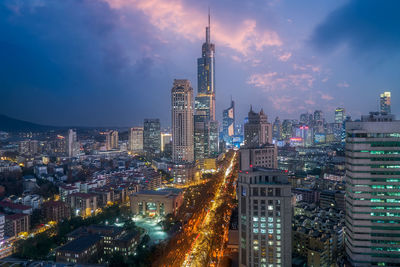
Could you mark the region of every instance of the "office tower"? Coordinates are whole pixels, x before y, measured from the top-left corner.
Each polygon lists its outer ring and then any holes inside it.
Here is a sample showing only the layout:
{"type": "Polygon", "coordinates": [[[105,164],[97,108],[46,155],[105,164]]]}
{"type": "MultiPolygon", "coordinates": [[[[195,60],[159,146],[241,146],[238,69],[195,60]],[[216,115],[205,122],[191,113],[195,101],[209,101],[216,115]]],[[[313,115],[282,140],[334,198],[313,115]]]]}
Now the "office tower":
{"type": "Polygon", "coordinates": [[[240,170],[245,171],[251,170],[254,167],[259,167],[277,169],[278,167],[277,159],[278,151],[276,145],[272,144],[265,144],[261,146],[254,148],[247,148],[245,147],[240,149],[240,170]]]}
{"type": "Polygon", "coordinates": [[[258,114],[254,112],[251,106],[248,116],[248,122],[244,126],[244,133],[245,145],[249,147],[257,147],[264,144],[268,143],[272,143],[272,127],[262,109],[258,114]]]}
{"type": "Polygon", "coordinates": [[[158,119],[144,119],[143,136],[143,150],[145,151],[146,155],[152,157],[156,156],[160,153],[161,149],[161,133],[160,120],[158,119]]]}
{"type": "Polygon", "coordinates": [[[165,148],[165,146],[171,143],[172,141],[172,134],[170,133],[161,133],[161,151],[164,152],[165,148]]]}
{"type": "Polygon", "coordinates": [[[196,100],[202,108],[202,109],[206,110],[206,115],[209,120],[216,120],[215,113],[215,61],[214,57],[215,51],[215,45],[211,43],[210,34],[210,13],[208,19],[208,25],[206,28],[206,42],[202,46],[202,57],[197,59],[198,67],[198,95],[196,98],[196,100]]]}
{"type": "Polygon", "coordinates": [[[228,143],[232,143],[232,138],[234,134],[235,136],[235,107],[234,102],[235,101],[231,100],[231,104],[230,107],[229,107],[223,111],[223,137],[225,142],[228,143]]]}
{"type": "Polygon", "coordinates": [[[208,130],[209,128],[208,141],[209,152],[208,156],[211,158],[214,158],[218,156],[219,152],[219,125],[218,121],[213,120],[208,122],[208,130]]]}
{"type": "Polygon", "coordinates": [[[196,161],[199,160],[203,160],[203,159],[208,157],[209,152],[208,139],[208,134],[209,128],[208,121],[205,114],[196,110],[196,114],[194,116],[194,156],[196,161]]]}
{"type": "Polygon", "coordinates": [[[324,131],[324,121],[323,112],[320,110],[316,110],[314,113],[313,120],[313,124],[312,124],[314,132],[315,133],[323,133],[324,131]]]}
{"type": "Polygon", "coordinates": [[[202,46],[202,54],[201,58],[198,58],[198,93],[195,99],[194,132],[195,144],[195,148],[194,148],[196,160],[201,160],[210,157],[214,157],[218,155],[218,143],[219,145],[218,136],[218,122],[216,121],[215,110],[216,109],[215,102],[215,63],[214,59],[215,49],[215,45],[211,43],[210,34],[210,14],[208,24],[206,28],[206,41],[202,46]]]}
{"type": "Polygon", "coordinates": [[[385,92],[381,94],[380,95],[380,111],[383,112],[388,113],[386,114],[391,114],[391,92],[385,92]]]}
{"type": "Polygon", "coordinates": [[[67,143],[67,151],[68,157],[76,157],[79,151],[79,145],[77,142],[77,136],[76,131],[75,131],[71,129],[68,130],[67,143]]]}
{"type": "Polygon", "coordinates": [[[139,152],[143,151],[143,127],[133,127],[130,129],[129,142],[129,150],[132,152],[139,152]]]}
{"type": "Polygon", "coordinates": [[[282,129],[282,125],[280,120],[279,117],[276,117],[276,118],[273,125],[273,138],[276,140],[280,140],[282,136],[281,137],[282,129]]]}
{"type": "Polygon", "coordinates": [[[343,124],[346,118],[345,111],[345,109],[344,108],[338,107],[337,109],[336,107],[335,114],[335,123],[343,124]]]}
{"type": "Polygon", "coordinates": [[[292,136],[292,131],[293,133],[292,126],[292,122],[293,121],[285,119],[287,120],[283,120],[282,125],[282,138],[285,140],[287,140],[291,138],[292,136]]]}
{"type": "Polygon", "coordinates": [[[303,113],[305,114],[301,114],[300,117],[300,123],[308,125],[311,125],[313,121],[313,115],[308,113],[303,113]]]}
{"type": "Polygon", "coordinates": [[[175,79],[173,85],[171,92],[172,118],[172,157],[174,162],[194,162],[193,124],[193,90],[189,80],[181,80],[175,79]]]}
{"type": "Polygon", "coordinates": [[[291,207],[291,187],[287,176],[284,171],[274,169],[258,168],[260,167],[245,171],[240,171],[238,178],[239,221],[239,266],[267,266],[282,267],[291,266],[291,253],[292,249],[291,244],[292,240],[291,233],[292,228],[291,207]]]}
{"type": "Polygon", "coordinates": [[[106,133],[106,150],[109,150],[118,149],[118,144],[119,140],[118,131],[111,130],[106,133]]]}
{"type": "Polygon", "coordinates": [[[355,266],[400,266],[400,230],[399,226],[400,194],[400,178],[398,169],[400,165],[400,123],[393,115],[385,113],[371,112],[370,115],[362,116],[360,121],[352,121],[346,122],[346,174],[345,178],[346,184],[346,231],[345,250],[349,261],[355,266]]]}

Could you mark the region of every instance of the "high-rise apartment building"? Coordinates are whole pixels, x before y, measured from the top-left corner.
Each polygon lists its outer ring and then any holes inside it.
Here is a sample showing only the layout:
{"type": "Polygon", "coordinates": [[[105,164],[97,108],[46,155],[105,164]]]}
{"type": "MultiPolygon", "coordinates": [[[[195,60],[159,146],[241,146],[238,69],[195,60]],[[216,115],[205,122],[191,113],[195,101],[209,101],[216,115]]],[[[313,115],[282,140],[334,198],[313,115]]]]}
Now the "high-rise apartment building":
{"type": "Polygon", "coordinates": [[[68,130],[67,141],[67,149],[68,157],[76,157],[79,151],[79,145],[77,142],[77,135],[76,131],[75,131],[71,129],[68,130]]]}
{"type": "Polygon", "coordinates": [[[400,266],[400,214],[400,162],[400,123],[393,115],[375,112],[361,118],[361,121],[354,121],[346,122],[346,231],[345,249],[348,259],[353,266],[400,266]]]}
{"type": "Polygon", "coordinates": [[[132,152],[139,152],[143,151],[143,127],[133,127],[130,129],[129,142],[129,150],[132,152]]]}
{"type": "Polygon", "coordinates": [[[268,121],[267,115],[265,115],[262,109],[259,113],[254,112],[251,106],[248,116],[248,122],[244,126],[244,142],[247,147],[257,147],[267,143],[272,143],[272,125],[268,121]]]}
{"type": "Polygon", "coordinates": [[[222,124],[223,130],[223,137],[225,142],[228,143],[232,143],[232,138],[235,134],[235,104],[233,100],[231,100],[231,104],[228,108],[223,111],[223,126],[222,124]]]}
{"type": "Polygon", "coordinates": [[[161,153],[161,131],[160,120],[158,119],[144,119],[143,141],[143,149],[149,157],[150,156],[155,156],[161,153]]]}
{"type": "Polygon", "coordinates": [[[194,126],[193,119],[193,90],[189,80],[181,80],[175,79],[171,92],[172,118],[172,157],[174,162],[194,162],[194,148],[193,133],[194,135],[193,126],[194,126]]]}
{"type": "Polygon", "coordinates": [[[106,150],[109,150],[118,149],[119,145],[119,137],[118,132],[119,131],[111,130],[106,133],[106,150]]]}
{"type": "Polygon", "coordinates": [[[381,94],[380,95],[380,111],[389,114],[391,113],[391,92],[385,92],[381,94]]]}
{"type": "Polygon", "coordinates": [[[287,176],[284,171],[274,169],[258,168],[253,168],[246,171],[240,171],[238,178],[239,220],[239,266],[243,267],[246,266],[265,266],[284,267],[291,266],[291,252],[292,248],[291,243],[292,218],[291,213],[291,187],[287,176]]]}

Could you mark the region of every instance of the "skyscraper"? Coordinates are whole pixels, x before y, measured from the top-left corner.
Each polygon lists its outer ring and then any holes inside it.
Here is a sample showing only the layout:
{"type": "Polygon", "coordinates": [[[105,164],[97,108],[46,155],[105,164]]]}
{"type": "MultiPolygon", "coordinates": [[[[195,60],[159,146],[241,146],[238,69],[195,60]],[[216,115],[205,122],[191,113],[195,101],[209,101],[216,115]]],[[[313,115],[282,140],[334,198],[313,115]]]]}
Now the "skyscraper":
{"type": "Polygon", "coordinates": [[[209,151],[208,139],[209,135],[209,128],[208,121],[204,112],[197,110],[196,109],[196,113],[194,116],[194,156],[196,161],[201,160],[208,157],[209,151]]]}
{"type": "Polygon", "coordinates": [[[346,231],[345,250],[348,258],[353,266],[400,266],[400,230],[399,226],[400,208],[400,178],[398,169],[400,165],[400,123],[393,115],[375,112],[361,118],[361,121],[346,122],[346,205],[346,231]]]}
{"type": "Polygon", "coordinates": [[[181,80],[175,79],[173,85],[171,92],[172,118],[172,157],[174,162],[194,162],[193,125],[193,90],[189,80],[181,80]]]}
{"type": "Polygon", "coordinates": [[[68,157],[76,157],[79,151],[79,145],[77,142],[77,135],[76,131],[75,131],[71,129],[68,130],[67,143],[67,149],[68,157]]]}
{"type": "Polygon", "coordinates": [[[265,115],[262,109],[258,114],[254,112],[251,106],[248,116],[248,122],[244,126],[244,142],[247,147],[257,147],[264,144],[268,143],[272,143],[272,125],[268,121],[267,115],[265,115]]]}
{"type": "Polygon", "coordinates": [[[158,119],[144,119],[143,142],[143,149],[145,152],[147,156],[153,157],[159,154],[160,154],[161,148],[161,133],[160,120],[158,119]]]}
{"type": "Polygon", "coordinates": [[[161,151],[163,152],[165,150],[165,146],[171,143],[172,141],[172,134],[170,133],[161,133],[161,151]]]}
{"type": "Polygon", "coordinates": [[[206,110],[206,115],[209,120],[216,120],[215,113],[215,61],[214,57],[215,51],[215,45],[211,43],[210,34],[210,13],[208,19],[208,25],[206,28],[206,42],[202,46],[202,57],[197,59],[198,67],[198,95],[195,100],[199,103],[199,108],[206,110]]]}
{"type": "Polygon", "coordinates": [[[336,107],[335,114],[335,119],[334,117],[335,123],[343,124],[344,120],[345,122],[346,116],[345,109],[340,107],[338,107],[337,109],[336,107]]]}
{"type": "Polygon", "coordinates": [[[231,100],[231,104],[230,107],[229,107],[223,111],[223,137],[225,142],[227,143],[231,143],[233,135],[235,135],[235,104],[233,100],[231,100]]]}
{"type": "Polygon", "coordinates": [[[380,111],[389,114],[391,113],[391,92],[385,92],[381,94],[380,95],[380,111]]]}
{"type": "Polygon", "coordinates": [[[292,128],[293,124],[291,120],[286,120],[288,119],[284,120],[283,119],[282,128],[282,134],[281,134],[283,139],[286,140],[290,139],[292,136],[292,132],[293,132],[292,128]]]}
{"type": "Polygon", "coordinates": [[[324,119],[323,112],[321,110],[317,110],[314,112],[313,123],[313,127],[314,133],[323,133],[324,131],[324,119]]]}
{"type": "Polygon", "coordinates": [[[273,138],[276,140],[280,140],[282,137],[282,125],[280,120],[279,117],[276,117],[273,125],[273,138]]]}
{"type": "Polygon", "coordinates": [[[292,225],[291,210],[291,187],[286,174],[281,170],[261,168],[259,167],[246,171],[240,171],[238,179],[239,221],[239,266],[243,267],[258,266],[267,266],[282,267],[291,266],[291,229],[292,225]]]}
{"type": "Polygon", "coordinates": [[[129,150],[132,152],[139,152],[143,151],[143,127],[133,127],[130,129],[129,142],[129,150]]]}
{"type": "Polygon", "coordinates": [[[198,71],[198,93],[195,99],[194,131],[195,145],[194,151],[195,151],[195,160],[201,160],[205,158],[218,156],[219,150],[219,146],[218,133],[219,125],[216,120],[215,111],[216,107],[215,102],[215,62],[214,58],[215,50],[215,45],[211,43],[210,34],[210,15],[209,13],[208,21],[208,25],[206,28],[206,41],[202,46],[202,55],[200,59],[199,57],[197,63],[198,71]]]}

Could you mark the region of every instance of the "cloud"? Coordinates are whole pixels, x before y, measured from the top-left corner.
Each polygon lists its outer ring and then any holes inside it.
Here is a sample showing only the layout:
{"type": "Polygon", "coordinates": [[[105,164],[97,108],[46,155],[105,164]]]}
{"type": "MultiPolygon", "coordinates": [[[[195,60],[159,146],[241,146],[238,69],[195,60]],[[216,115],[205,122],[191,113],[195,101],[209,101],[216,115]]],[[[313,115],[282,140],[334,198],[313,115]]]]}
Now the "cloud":
{"type": "MultiPolygon", "coordinates": [[[[193,41],[204,40],[204,30],[206,23],[206,14],[189,6],[180,0],[103,0],[110,4],[111,8],[120,10],[125,9],[129,9],[141,12],[147,16],[150,23],[155,27],[161,31],[171,32],[183,38],[193,41]]],[[[211,29],[212,33],[212,37],[218,45],[229,47],[244,56],[247,56],[255,51],[263,51],[265,47],[277,47],[282,46],[282,42],[278,34],[272,30],[267,30],[258,26],[256,20],[250,18],[242,20],[234,27],[227,26],[228,24],[218,20],[218,18],[213,17],[211,29]]]]}
{"type": "Polygon", "coordinates": [[[344,81],[339,83],[338,82],[337,87],[342,88],[347,88],[351,86],[345,81],[344,81]]]}
{"type": "Polygon", "coordinates": [[[328,93],[323,92],[319,90],[316,87],[325,81],[326,82],[325,70],[318,66],[311,64],[291,64],[291,69],[288,71],[273,71],[262,73],[254,73],[248,78],[247,83],[252,86],[261,90],[276,111],[284,112],[291,115],[296,115],[300,111],[307,111],[313,108],[319,109],[328,102],[333,100],[335,98],[328,93]]]}
{"type": "Polygon", "coordinates": [[[278,57],[279,60],[283,62],[285,62],[289,60],[291,58],[292,54],[291,52],[287,52],[283,54],[278,57]]]}
{"type": "Polygon", "coordinates": [[[267,92],[278,91],[286,89],[289,89],[302,91],[306,91],[313,87],[313,82],[314,84],[315,79],[312,74],[306,73],[300,73],[288,74],[273,72],[266,73],[260,73],[252,74],[248,79],[247,83],[256,87],[260,87],[267,92]]]}
{"type": "MultiPolygon", "coordinates": [[[[137,116],[127,116],[123,114],[138,114],[146,112],[147,103],[154,98],[154,90],[164,86],[165,73],[158,67],[160,65],[151,40],[142,32],[147,30],[142,27],[133,32],[121,26],[122,17],[104,1],[81,0],[25,1],[0,1],[0,112],[28,120],[57,125],[129,125],[133,119],[143,120],[137,116]],[[132,99],[142,99],[132,106],[132,99]],[[154,79],[152,74],[159,72],[154,79]],[[147,47],[142,44],[151,45],[147,47]]],[[[136,23],[140,25],[140,18],[135,16],[136,23]]],[[[166,110],[169,103],[162,104],[166,110]]],[[[164,90],[156,92],[163,95],[164,90]]]]}
{"type": "Polygon", "coordinates": [[[381,56],[388,56],[399,52],[400,40],[399,27],[400,29],[400,17],[397,12],[400,8],[400,1],[396,0],[387,0],[383,1],[371,0],[351,0],[346,4],[335,10],[320,24],[316,27],[311,37],[312,44],[318,49],[323,52],[329,52],[336,49],[341,46],[348,47],[354,55],[367,55],[372,56],[367,52],[375,52],[381,56]]]}
{"type": "Polygon", "coordinates": [[[321,99],[325,100],[330,101],[334,99],[334,97],[328,94],[321,92],[319,92],[321,99]]]}

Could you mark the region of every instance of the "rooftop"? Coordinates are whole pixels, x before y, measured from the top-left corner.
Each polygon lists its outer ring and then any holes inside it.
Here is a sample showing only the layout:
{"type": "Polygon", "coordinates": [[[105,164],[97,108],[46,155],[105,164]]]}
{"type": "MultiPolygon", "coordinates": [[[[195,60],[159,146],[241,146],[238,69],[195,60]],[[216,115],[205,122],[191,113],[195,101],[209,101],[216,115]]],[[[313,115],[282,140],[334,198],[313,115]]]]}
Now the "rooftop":
{"type": "Polygon", "coordinates": [[[58,251],[64,251],[80,253],[87,249],[91,247],[102,240],[102,238],[100,235],[90,234],[92,235],[87,235],[81,236],[74,240],[59,248],[58,251]]]}

